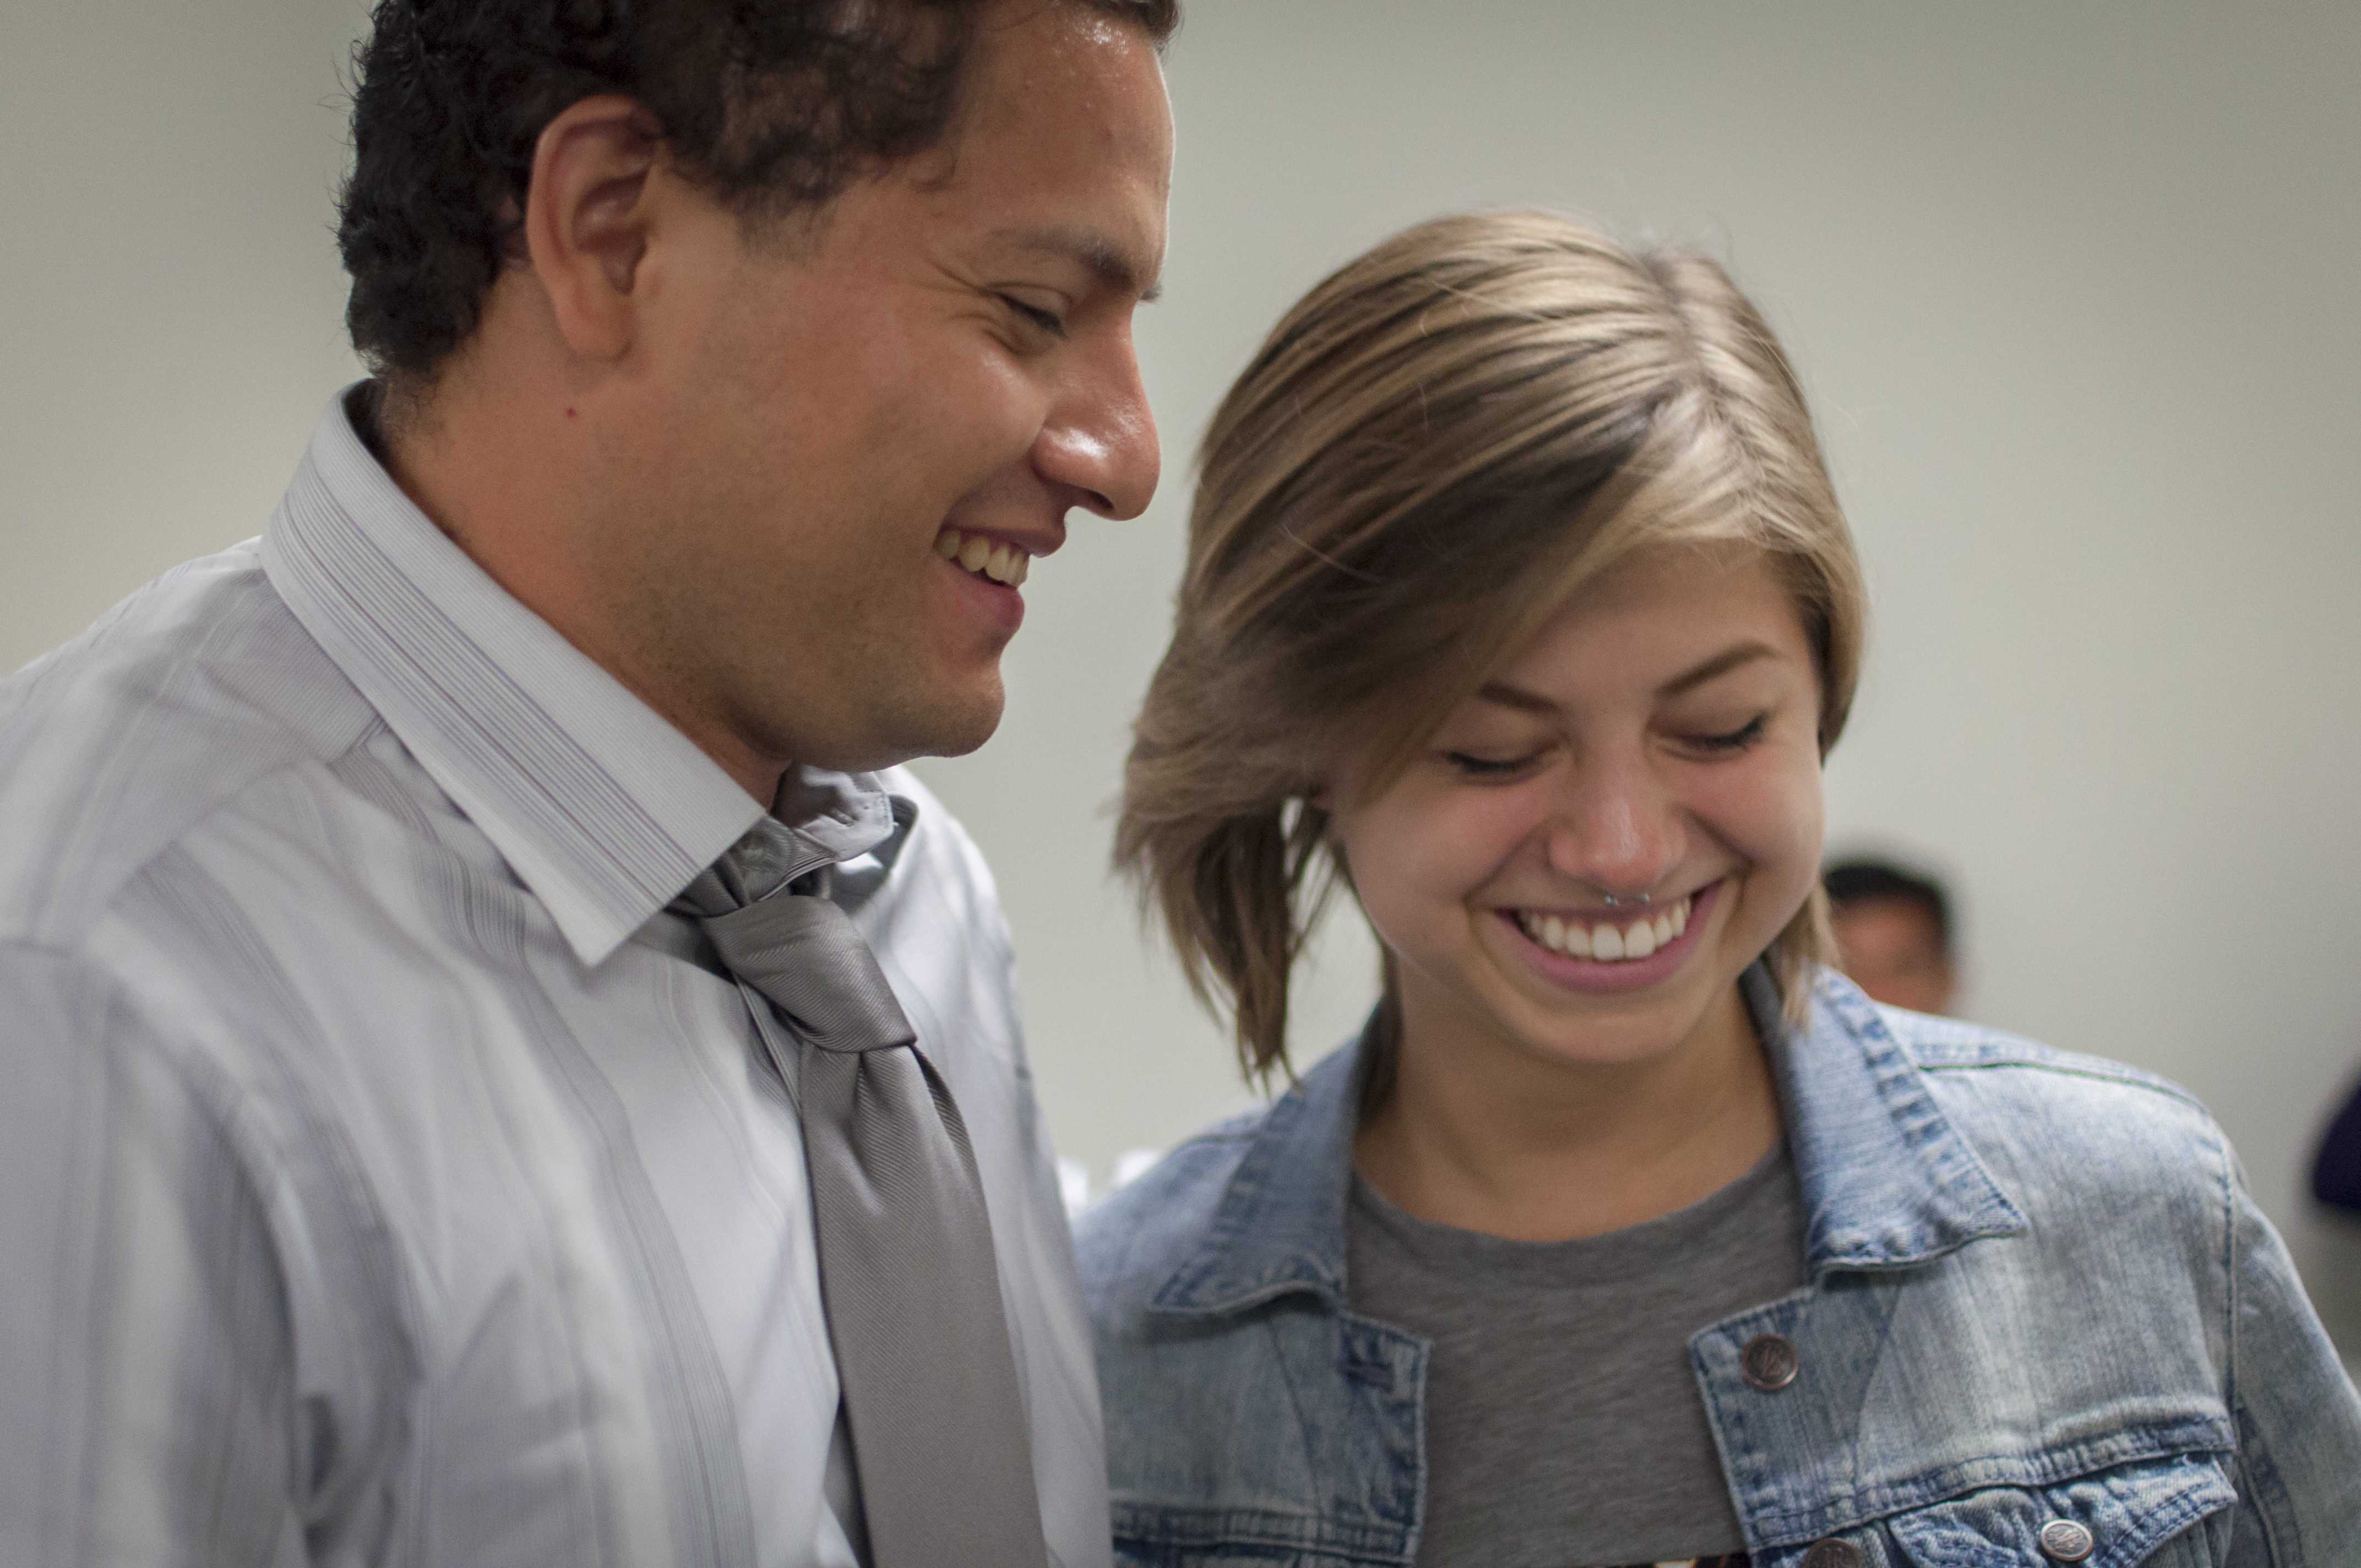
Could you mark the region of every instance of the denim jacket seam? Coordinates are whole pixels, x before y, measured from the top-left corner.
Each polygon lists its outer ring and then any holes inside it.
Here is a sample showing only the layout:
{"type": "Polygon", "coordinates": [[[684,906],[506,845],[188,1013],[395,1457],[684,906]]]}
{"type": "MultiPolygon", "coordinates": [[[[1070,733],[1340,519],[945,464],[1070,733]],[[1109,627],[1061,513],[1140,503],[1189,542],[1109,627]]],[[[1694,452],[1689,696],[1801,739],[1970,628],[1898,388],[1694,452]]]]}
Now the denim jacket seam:
{"type": "Polygon", "coordinates": [[[1254,1325],[1255,1329],[1270,1339],[1273,1346],[1272,1360],[1279,1379],[1287,1391],[1289,1406],[1294,1415],[1296,1426],[1295,1438],[1306,1473],[1313,1472],[1310,1434],[1313,1425],[1312,1413],[1306,1408],[1304,1392],[1289,1365],[1277,1329],[1266,1319],[1254,1325]]]}
{"type": "Polygon", "coordinates": [[[2238,1487],[2239,1507],[2248,1511],[2255,1519],[2270,1567],[2295,1561],[2280,1547],[2276,1526],[2277,1510],[2268,1505],[2268,1495],[2284,1497],[2284,1488],[2267,1453],[2259,1445],[2247,1441],[2252,1431],[2252,1422],[2242,1404],[2232,1404],[2232,1419],[2240,1442],[2235,1456],[2235,1467],[2247,1485],[2238,1487]]]}
{"type": "MultiPolygon", "coordinates": [[[[1764,1528],[1762,1545],[1792,1545],[1833,1530],[1843,1530],[1940,1504],[1990,1486],[2008,1486],[2035,1489],[2059,1486],[2106,1469],[2169,1461],[2193,1452],[2222,1453],[2221,1448],[2191,1447],[2191,1440],[2201,1435],[2179,1428],[2134,1428],[2146,1441],[2128,1449],[2090,1442],[2020,1454],[1993,1453],[1945,1467],[1940,1486],[1884,1485],[1845,1495],[1842,1509],[1827,1503],[1763,1509],[1754,1517],[1764,1528]]],[[[2235,1430],[2226,1441],[2236,1442],[2235,1430]]]]}
{"type": "Polygon", "coordinates": [[[1921,1070],[1929,1073],[1972,1073],[2016,1069],[2084,1080],[2147,1091],[2175,1102],[2202,1115],[2211,1116],[2202,1102],[2181,1086],[2134,1069],[2106,1069],[2110,1064],[2086,1066],[2077,1061],[2048,1059],[2028,1054],[1974,1060],[1927,1059],[1911,1053],[1921,1070]]]}
{"type": "MultiPolygon", "coordinates": [[[[1309,1295],[1320,1301],[1324,1309],[1334,1309],[1328,1292],[1312,1283],[1302,1279],[1287,1279],[1257,1288],[1245,1295],[1228,1296],[1216,1302],[1183,1304],[1162,1301],[1162,1289],[1146,1304],[1146,1310],[1153,1314],[1197,1321],[1242,1319],[1257,1309],[1293,1295],[1309,1295]]],[[[1198,1282],[1192,1278],[1186,1283],[1192,1288],[1198,1282]]]]}
{"type": "Polygon", "coordinates": [[[1227,1546],[1240,1544],[1349,1553],[1362,1561],[1411,1563],[1413,1549],[1407,1545],[1400,1554],[1389,1550],[1381,1527],[1340,1524],[1330,1519],[1290,1514],[1268,1508],[1213,1504],[1181,1506],[1143,1504],[1118,1497],[1113,1501],[1114,1533],[1118,1541],[1128,1540],[1157,1547],[1198,1543],[1201,1532],[1177,1531],[1169,1527],[1175,1517],[1216,1521],[1202,1536],[1227,1546]]]}
{"type": "Polygon", "coordinates": [[[2241,1505],[2251,1507],[2270,1565],[2298,1561],[2280,1543],[2279,1528],[2288,1498],[2269,1452],[2262,1446],[2240,1393],[2239,1234],[2236,1183],[2226,1141],[2217,1135],[2208,1141],[2217,1168],[2223,1227],[2222,1266],[2224,1280],[2224,1397],[2236,1441],[2235,1464],[2251,1481],[2241,1493],[2241,1505]]]}
{"type": "Polygon", "coordinates": [[[2220,1263],[2224,1286],[2224,1350],[2223,1393],[2225,1405],[2235,1412],[2243,1408],[2238,1393],[2240,1337],[2239,1332],[2238,1213],[2233,1166],[2222,1139],[2210,1139],[2208,1151],[2216,1167],[2223,1237],[2220,1263]]]}
{"type": "Polygon", "coordinates": [[[1428,1462],[1426,1440],[1427,1379],[1433,1341],[1411,1331],[1352,1310],[1348,1302],[1341,1302],[1330,1310],[1342,1324],[1363,1327],[1408,1343],[1420,1358],[1408,1395],[1413,1409],[1411,1470],[1417,1480],[1409,1500],[1410,1519],[1402,1543],[1403,1563],[1415,1563],[1426,1522],[1425,1495],[1428,1462]]]}

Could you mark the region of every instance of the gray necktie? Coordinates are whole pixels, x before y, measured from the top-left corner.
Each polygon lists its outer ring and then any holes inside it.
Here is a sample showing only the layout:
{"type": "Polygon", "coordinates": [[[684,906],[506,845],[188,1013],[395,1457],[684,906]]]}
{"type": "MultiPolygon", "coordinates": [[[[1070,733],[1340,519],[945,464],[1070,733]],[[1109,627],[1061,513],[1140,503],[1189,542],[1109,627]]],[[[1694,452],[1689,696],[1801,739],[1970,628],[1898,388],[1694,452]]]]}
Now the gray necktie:
{"type": "Polygon", "coordinates": [[[916,1036],[867,944],[844,911],[803,883],[713,915],[714,894],[740,879],[706,875],[686,896],[725,964],[773,1003],[800,1038],[797,1098],[816,1218],[820,1279],[873,1557],[879,1568],[1038,1568],[1047,1561],[1025,1409],[1019,1394],[980,1180],[962,1120],[945,1082],[916,1047],[916,1036]]]}

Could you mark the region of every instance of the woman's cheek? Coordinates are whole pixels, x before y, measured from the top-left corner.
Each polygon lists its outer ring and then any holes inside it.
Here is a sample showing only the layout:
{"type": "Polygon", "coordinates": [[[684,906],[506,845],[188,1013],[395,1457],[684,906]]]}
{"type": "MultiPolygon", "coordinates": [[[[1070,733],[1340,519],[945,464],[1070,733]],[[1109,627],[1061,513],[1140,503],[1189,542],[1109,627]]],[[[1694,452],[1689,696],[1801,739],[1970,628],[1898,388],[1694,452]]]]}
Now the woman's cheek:
{"type": "Polygon", "coordinates": [[[1517,849],[1530,835],[1530,810],[1517,800],[1518,790],[1463,788],[1399,793],[1353,823],[1345,836],[1346,857],[1362,906],[1381,940],[1397,950],[1414,951],[1449,943],[1464,922],[1466,909],[1513,860],[1517,849]]]}
{"type": "Polygon", "coordinates": [[[1817,879],[1824,833],[1824,798],[1817,753],[1808,756],[1766,755],[1764,767],[1730,780],[1723,814],[1737,849],[1753,863],[1755,877],[1777,891],[1781,900],[1799,906],[1817,879]]]}

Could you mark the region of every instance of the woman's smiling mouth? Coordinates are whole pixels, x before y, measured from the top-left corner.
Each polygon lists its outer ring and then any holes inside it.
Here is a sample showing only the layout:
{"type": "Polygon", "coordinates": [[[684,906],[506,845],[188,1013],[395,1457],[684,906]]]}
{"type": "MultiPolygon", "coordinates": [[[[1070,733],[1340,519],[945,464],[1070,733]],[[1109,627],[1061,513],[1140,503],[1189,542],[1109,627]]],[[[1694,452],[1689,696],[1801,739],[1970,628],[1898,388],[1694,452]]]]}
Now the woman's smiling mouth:
{"type": "Polygon", "coordinates": [[[1522,907],[1496,911],[1518,934],[1520,947],[1546,978],[1579,989],[1620,990],[1649,985],[1676,970],[1697,942],[1708,915],[1726,883],[1722,878],[1664,906],[1626,916],[1522,907]]]}
{"type": "Polygon", "coordinates": [[[1667,948],[1686,930],[1695,898],[1687,895],[1664,910],[1624,922],[1610,917],[1593,921],[1530,909],[1516,910],[1515,917],[1528,938],[1554,952],[1604,962],[1644,959],[1661,948],[1667,948]]]}

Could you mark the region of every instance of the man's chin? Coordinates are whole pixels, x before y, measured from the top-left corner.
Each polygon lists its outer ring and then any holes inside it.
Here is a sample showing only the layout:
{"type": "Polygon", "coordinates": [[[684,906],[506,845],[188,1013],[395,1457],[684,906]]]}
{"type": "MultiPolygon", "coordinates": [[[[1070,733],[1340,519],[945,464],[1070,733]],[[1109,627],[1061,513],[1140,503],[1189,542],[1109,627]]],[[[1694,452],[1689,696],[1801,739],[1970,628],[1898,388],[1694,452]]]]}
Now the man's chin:
{"type": "Polygon", "coordinates": [[[1005,708],[1005,691],[995,671],[992,679],[958,693],[936,693],[933,702],[901,704],[873,732],[849,745],[826,749],[811,747],[801,759],[807,763],[846,773],[874,772],[924,756],[957,757],[979,750],[996,731],[1005,708]]]}
{"type": "Polygon", "coordinates": [[[1005,710],[1005,691],[995,675],[988,697],[982,696],[955,713],[948,710],[939,715],[935,739],[923,750],[911,754],[952,757],[968,754],[981,748],[997,730],[1005,710]]]}

